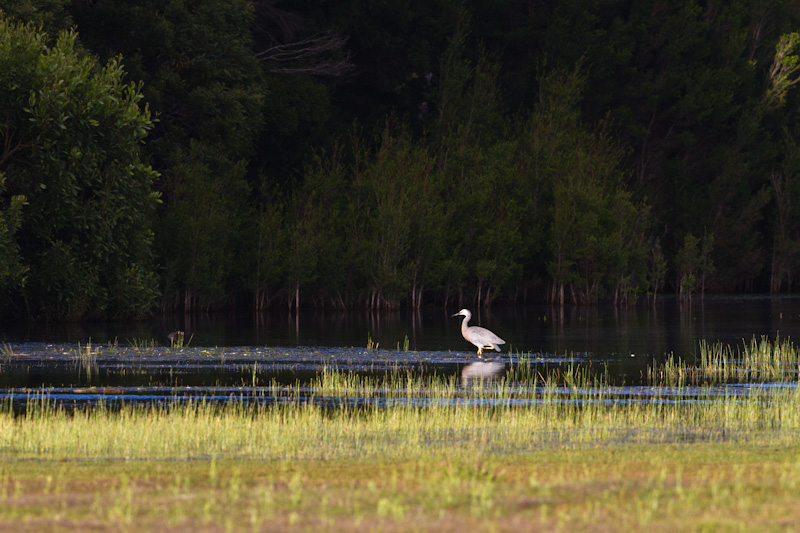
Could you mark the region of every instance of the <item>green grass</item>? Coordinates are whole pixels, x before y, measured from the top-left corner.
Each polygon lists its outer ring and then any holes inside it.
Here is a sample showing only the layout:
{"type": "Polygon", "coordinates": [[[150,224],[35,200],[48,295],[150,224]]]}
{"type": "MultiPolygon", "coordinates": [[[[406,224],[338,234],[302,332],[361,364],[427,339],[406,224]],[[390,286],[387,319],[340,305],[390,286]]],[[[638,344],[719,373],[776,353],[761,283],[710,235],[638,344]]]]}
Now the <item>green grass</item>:
{"type": "MultiPolygon", "coordinates": [[[[0,447],[4,457],[18,459],[68,460],[73,458],[134,460],[219,458],[268,461],[380,459],[395,461],[431,460],[443,454],[455,459],[489,452],[496,455],[527,453],[549,447],[597,445],[618,442],[629,444],[665,443],[700,440],[787,445],[793,443],[800,429],[800,389],[794,388],[767,395],[727,396],[711,400],[698,400],[693,397],[670,397],[661,402],[606,398],[580,402],[544,387],[537,392],[537,403],[515,407],[509,396],[508,406],[482,407],[474,402],[503,393],[490,387],[468,393],[444,383],[441,390],[412,387],[416,397],[444,398],[450,393],[453,401],[442,406],[432,402],[425,406],[403,403],[390,407],[330,408],[303,401],[271,406],[216,405],[129,406],[118,409],[97,407],[70,412],[54,407],[45,400],[29,402],[27,414],[16,418],[10,412],[0,415],[0,447]]],[[[359,387],[352,376],[341,383],[341,397],[370,395],[376,383],[368,381],[359,387]]],[[[330,376],[319,379],[333,391],[330,376]]],[[[290,398],[301,394],[283,391],[290,398]]]]}
{"type": "Polygon", "coordinates": [[[750,450],[724,443],[686,445],[591,447],[575,449],[549,448],[524,456],[494,456],[454,459],[446,455],[438,459],[409,462],[357,460],[299,461],[238,461],[214,459],[202,461],[82,461],[52,462],[28,461],[0,463],[0,525],[20,531],[63,529],[131,531],[138,530],[217,530],[226,531],[352,530],[361,531],[388,530],[629,530],[786,530],[800,519],[797,502],[800,474],[796,448],[762,450],[757,458],[750,450]]]}
{"type": "Polygon", "coordinates": [[[651,383],[682,387],[686,385],[732,383],[757,383],[797,381],[800,370],[800,352],[789,339],[770,339],[763,337],[758,341],[754,338],[735,347],[727,344],[700,342],[698,353],[692,362],[682,359],[671,357],[662,365],[649,368],[648,377],[651,383]]]}
{"type": "Polygon", "coordinates": [[[378,530],[655,530],[785,530],[800,522],[800,393],[791,370],[796,352],[789,343],[762,343],[745,344],[742,353],[712,346],[695,366],[670,361],[650,373],[654,391],[665,390],[664,397],[612,396],[604,370],[596,374],[572,363],[546,372],[539,371],[524,357],[516,358],[505,380],[461,387],[456,378],[393,371],[385,380],[326,368],[312,385],[268,386],[264,392],[285,400],[274,405],[210,404],[104,407],[68,411],[53,405],[47,397],[31,398],[25,415],[14,416],[9,402],[0,413],[0,530],[211,530],[215,531],[378,530]],[[710,392],[724,381],[765,383],[764,372],[744,372],[743,364],[771,369],[772,385],[751,388],[748,394],[710,392]],[[388,406],[353,407],[346,400],[383,397],[388,406]],[[321,407],[321,399],[343,401],[343,407],[321,407]]]}

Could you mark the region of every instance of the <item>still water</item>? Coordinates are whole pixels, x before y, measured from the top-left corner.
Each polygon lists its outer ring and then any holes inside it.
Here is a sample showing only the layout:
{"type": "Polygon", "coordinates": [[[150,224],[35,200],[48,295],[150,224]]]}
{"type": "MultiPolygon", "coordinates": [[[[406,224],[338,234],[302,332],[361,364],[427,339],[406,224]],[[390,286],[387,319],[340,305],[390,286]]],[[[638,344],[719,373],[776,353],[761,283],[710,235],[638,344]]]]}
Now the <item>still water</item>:
{"type": "MultiPolygon", "coordinates": [[[[764,335],[785,338],[800,336],[800,299],[800,295],[779,297],[759,296],[732,297],[710,296],[697,301],[689,308],[682,308],[674,297],[661,297],[655,306],[642,303],[634,307],[618,308],[610,306],[559,309],[545,306],[498,307],[474,313],[471,324],[490,328],[507,341],[504,351],[556,354],[582,354],[601,360],[632,354],[657,355],[673,352],[680,355],[694,352],[699,339],[732,343],[764,335]]],[[[278,311],[256,317],[251,314],[186,316],[172,315],[135,323],[53,324],[0,324],[0,340],[7,342],[85,343],[104,344],[111,342],[123,344],[144,340],[169,345],[168,333],[177,330],[185,330],[187,343],[192,346],[367,347],[369,339],[383,349],[402,349],[407,338],[409,350],[453,352],[474,350],[460,336],[461,317],[451,317],[458,309],[427,309],[415,314],[403,311],[373,313],[357,311],[343,313],[302,309],[298,316],[278,311]]]]}
{"type": "MultiPolygon", "coordinates": [[[[460,317],[451,317],[458,309],[424,311],[420,312],[340,313],[303,311],[297,316],[277,312],[267,315],[160,317],[137,323],[69,324],[3,324],[0,328],[3,351],[0,355],[0,399],[24,404],[24,397],[46,394],[49,400],[67,405],[96,401],[152,401],[201,398],[214,401],[229,401],[233,398],[280,402],[281,387],[309,383],[325,368],[369,375],[406,371],[460,376],[477,360],[474,348],[460,337],[460,317]],[[186,347],[171,347],[167,335],[174,330],[185,331],[186,347]],[[264,393],[269,386],[276,387],[273,393],[264,393]]],[[[543,306],[498,307],[475,313],[471,324],[489,328],[507,341],[502,353],[489,356],[490,362],[508,365],[523,356],[543,367],[574,362],[607,370],[626,398],[669,397],[669,391],[650,391],[641,380],[648,367],[674,356],[692,360],[700,340],[738,345],[755,337],[800,339],[800,297],[713,297],[695,301],[690,308],[682,308],[674,298],[661,298],[655,306],[644,304],[627,308],[604,307],[559,309],[543,306]]]]}

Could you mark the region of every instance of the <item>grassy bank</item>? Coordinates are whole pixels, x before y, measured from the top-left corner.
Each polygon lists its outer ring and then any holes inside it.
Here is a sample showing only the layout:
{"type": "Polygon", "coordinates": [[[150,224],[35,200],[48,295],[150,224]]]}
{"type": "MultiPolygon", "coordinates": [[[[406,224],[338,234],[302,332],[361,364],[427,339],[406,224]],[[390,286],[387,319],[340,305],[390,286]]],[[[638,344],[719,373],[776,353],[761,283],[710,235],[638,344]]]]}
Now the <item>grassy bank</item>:
{"type": "MultiPolygon", "coordinates": [[[[568,366],[543,375],[518,362],[509,371],[510,380],[462,387],[452,379],[394,374],[387,382],[327,370],[310,386],[266,389],[265,393],[288,400],[274,405],[210,404],[98,407],[69,411],[52,406],[45,398],[31,402],[24,416],[15,416],[9,404],[0,416],[0,528],[18,531],[65,530],[280,531],[287,530],[589,530],[782,530],[800,522],[800,396],[793,373],[773,371],[773,381],[756,380],[753,387],[720,392],[719,369],[756,364],[737,353],[718,350],[726,360],[716,366],[667,363],[652,374],[663,376],[646,398],[617,393],[600,378],[568,366]],[[358,408],[345,401],[334,408],[316,401],[322,399],[383,398],[358,408]],[[675,385],[691,374],[693,386],[675,385]]],[[[737,385],[745,373],[733,372],[737,385]]]]}
{"type": "Polygon", "coordinates": [[[0,467],[0,491],[4,504],[0,510],[0,528],[18,531],[68,530],[160,531],[431,530],[562,530],[625,531],[646,529],[656,531],[727,530],[785,530],[800,521],[798,447],[752,447],[720,443],[692,443],[549,448],[526,454],[466,456],[446,454],[420,461],[357,460],[299,461],[204,460],[200,461],[4,461],[0,467]]]}

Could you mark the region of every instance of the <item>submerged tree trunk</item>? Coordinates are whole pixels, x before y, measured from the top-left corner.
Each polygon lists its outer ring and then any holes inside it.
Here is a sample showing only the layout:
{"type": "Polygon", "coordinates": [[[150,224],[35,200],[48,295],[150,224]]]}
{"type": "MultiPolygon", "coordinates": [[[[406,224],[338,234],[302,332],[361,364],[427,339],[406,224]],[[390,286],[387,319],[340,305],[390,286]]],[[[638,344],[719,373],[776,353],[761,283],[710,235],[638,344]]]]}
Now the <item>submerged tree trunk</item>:
{"type": "Polygon", "coordinates": [[[287,298],[287,304],[290,311],[292,311],[293,307],[295,312],[299,311],[299,304],[300,284],[296,282],[294,289],[294,297],[287,298]]]}
{"type": "Polygon", "coordinates": [[[414,283],[411,288],[411,306],[410,306],[413,310],[417,310],[421,309],[422,301],[422,295],[423,287],[414,283]]]}

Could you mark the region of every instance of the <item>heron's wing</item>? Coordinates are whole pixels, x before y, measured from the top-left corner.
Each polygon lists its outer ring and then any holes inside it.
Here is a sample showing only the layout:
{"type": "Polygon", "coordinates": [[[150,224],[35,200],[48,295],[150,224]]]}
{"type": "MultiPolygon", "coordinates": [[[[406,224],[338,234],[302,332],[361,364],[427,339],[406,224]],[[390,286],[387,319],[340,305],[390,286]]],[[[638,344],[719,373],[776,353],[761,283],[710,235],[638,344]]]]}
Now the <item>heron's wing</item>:
{"type": "Polygon", "coordinates": [[[478,326],[470,327],[470,332],[475,338],[481,342],[483,342],[488,346],[494,344],[503,344],[506,342],[495,334],[489,330],[478,326]]]}

